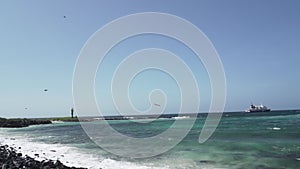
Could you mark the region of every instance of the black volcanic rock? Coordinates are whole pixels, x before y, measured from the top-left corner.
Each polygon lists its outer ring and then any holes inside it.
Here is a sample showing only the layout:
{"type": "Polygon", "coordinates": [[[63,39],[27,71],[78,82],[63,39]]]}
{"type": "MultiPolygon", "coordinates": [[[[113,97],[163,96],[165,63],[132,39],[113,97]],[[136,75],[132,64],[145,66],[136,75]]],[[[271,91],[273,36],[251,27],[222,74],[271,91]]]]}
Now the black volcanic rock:
{"type": "Polygon", "coordinates": [[[10,119],[0,118],[0,127],[12,128],[27,127],[30,125],[48,124],[51,124],[51,121],[49,120],[41,120],[29,119],[23,118],[25,119],[10,119]]]}
{"type": "Polygon", "coordinates": [[[23,157],[21,153],[16,153],[16,152],[13,148],[9,148],[6,144],[5,146],[0,146],[0,168],[5,169],[17,169],[21,168],[26,169],[83,169],[85,168],[68,167],[62,164],[59,160],[55,161],[50,160],[44,161],[37,161],[30,157],[26,155],[23,157]]]}

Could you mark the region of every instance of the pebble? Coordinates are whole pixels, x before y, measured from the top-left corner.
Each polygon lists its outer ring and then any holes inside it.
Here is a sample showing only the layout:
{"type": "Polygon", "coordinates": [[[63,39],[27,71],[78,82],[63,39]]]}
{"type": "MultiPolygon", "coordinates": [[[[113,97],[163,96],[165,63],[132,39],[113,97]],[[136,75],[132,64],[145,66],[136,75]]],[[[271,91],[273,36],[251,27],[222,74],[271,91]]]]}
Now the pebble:
{"type": "MultiPolygon", "coordinates": [[[[22,157],[22,153],[17,153],[14,148],[9,147],[6,145],[0,145],[0,168],[3,169],[14,169],[18,168],[31,169],[53,169],[51,168],[60,169],[85,169],[83,168],[70,167],[63,165],[58,159],[57,161],[49,160],[37,161],[30,157],[26,155],[24,156],[26,157],[22,157]]],[[[36,157],[40,154],[35,154],[36,157]]]]}

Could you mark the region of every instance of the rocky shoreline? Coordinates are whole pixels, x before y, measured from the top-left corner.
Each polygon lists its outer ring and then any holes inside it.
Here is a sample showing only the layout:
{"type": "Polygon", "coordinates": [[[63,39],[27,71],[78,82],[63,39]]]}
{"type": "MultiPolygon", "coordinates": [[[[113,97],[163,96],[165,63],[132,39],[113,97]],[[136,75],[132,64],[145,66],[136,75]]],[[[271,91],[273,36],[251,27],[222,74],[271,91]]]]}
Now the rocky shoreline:
{"type": "Polygon", "coordinates": [[[14,128],[27,127],[31,125],[47,124],[51,124],[52,122],[49,120],[43,120],[29,119],[23,118],[25,119],[10,119],[0,118],[0,127],[10,128],[14,128]]]}
{"type": "Polygon", "coordinates": [[[63,165],[58,159],[57,161],[49,160],[38,161],[26,155],[25,156],[21,153],[18,153],[14,148],[10,147],[7,145],[0,145],[0,168],[5,169],[17,169],[21,168],[26,169],[85,169],[83,168],[70,167],[63,165]]]}

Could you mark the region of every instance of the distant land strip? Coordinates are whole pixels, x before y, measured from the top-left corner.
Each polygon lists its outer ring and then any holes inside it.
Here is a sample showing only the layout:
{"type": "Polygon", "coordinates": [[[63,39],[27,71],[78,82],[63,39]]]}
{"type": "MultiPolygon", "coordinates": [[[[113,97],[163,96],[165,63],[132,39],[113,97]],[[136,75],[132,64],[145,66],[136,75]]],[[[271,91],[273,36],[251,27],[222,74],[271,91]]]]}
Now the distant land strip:
{"type": "MultiPolygon", "coordinates": [[[[31,119],[23,118],[16,118],[12,119],[0,118],[0,127],[9,128],[14,128],[27,127],[31,125],[50,124],[55,121],[68,122],[85,122],[101,120],[124,120],[141,119],[174,118],[181,117],[185,118],[194,117],[203,118],[207,117],[208,113],[185,113],[177,114],[172,114],[150,115],[145,115],[119,116],[115,115],[109,116],[98,116],[76,117],[63,117],[41,118],[29,118],[31,119]]],[[[226,118],[227,117],[232,117],[255,116],[274,116],[281,115],[300,114],[300,109],[295,109],[297,110],[274,110],[270,112],[254,112],[256,113],[250,112],[226,112],[222,113],[222,117],[226,118]]]]}

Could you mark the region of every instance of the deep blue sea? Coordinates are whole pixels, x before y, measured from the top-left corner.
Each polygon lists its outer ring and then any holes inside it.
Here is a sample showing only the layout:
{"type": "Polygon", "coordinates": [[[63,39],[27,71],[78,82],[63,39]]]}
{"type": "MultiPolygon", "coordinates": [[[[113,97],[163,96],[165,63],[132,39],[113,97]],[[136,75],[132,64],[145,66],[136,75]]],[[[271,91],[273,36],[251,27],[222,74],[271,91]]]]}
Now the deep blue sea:
{"type": "MultiPolygon", "coordinates": [[[[39,160],[48,159],[59,159],[65,164],[71,166],[78,166],[90,168],[100,168],[104,169],[117,168],[159,168],[182,169],[206,168],[246,169],[295,169],[300,168],[300,111],[275,111],[277,112],[259,113],[224,113],[218,127],[210,139],[204,143],[200,144],[198,140],[200,132],[206,117],[198,117],[193,127],[185,138],[171,150],[157,156],[139,159],[120,157],[105,151],[91,140],[85,133],[79,122],[57,122],[52,124],[46,125],[31,126],[26,128],[12,129],[0,129],[0,143],[13,146],[19,151],[30,155],[39,160]]],[[[175,120],[182,120],[183,124],[188,124],[193,120],[189,118],[175,119],[158,119],[150,123],[138,123],[127,120],[114,120],[109,122],[112,127],[124,134],[136,137],[147,137],[155,135],[162,132],[172,125],[175,120]]],[[[120,144],[108,135],[105,138],[110,140],[107,144],[113,146],[120,144]]],[[[84,123],[96,124],[100,125],[102,120],[84,123]]]]}

